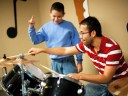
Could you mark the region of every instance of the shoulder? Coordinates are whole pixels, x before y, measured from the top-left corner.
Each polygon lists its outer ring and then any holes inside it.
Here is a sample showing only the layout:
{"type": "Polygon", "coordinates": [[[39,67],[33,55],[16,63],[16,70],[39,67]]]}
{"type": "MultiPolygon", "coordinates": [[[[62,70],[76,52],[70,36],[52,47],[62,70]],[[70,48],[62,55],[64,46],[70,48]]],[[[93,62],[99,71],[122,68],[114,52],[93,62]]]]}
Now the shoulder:
{"type": "Polygon", "coordinates": [[[76,46],[76,49],[81,52],[83,52],[81,53],[85,52],[84,43],[83,42],[79,42],[76,46]]]}
{"type": "Polygon", "coordinates": [[[111,49],[112,50],[116,49],[120,49],[120,45],[114,40],[106,37],[103,37],[103,41],[105,45],[105,47],[111,49]]]}
{"type": "Polygon", "coordinates": [[[46,23],[42,26],[47,26],[52,24],[52,21],[50,21],[46,23]]]}
{"type": "Polygon", "coordinates": [[[63,20],[63,24],[67,24],[71,26],[74,26],[72,22],[65,20],[63,20]]]}

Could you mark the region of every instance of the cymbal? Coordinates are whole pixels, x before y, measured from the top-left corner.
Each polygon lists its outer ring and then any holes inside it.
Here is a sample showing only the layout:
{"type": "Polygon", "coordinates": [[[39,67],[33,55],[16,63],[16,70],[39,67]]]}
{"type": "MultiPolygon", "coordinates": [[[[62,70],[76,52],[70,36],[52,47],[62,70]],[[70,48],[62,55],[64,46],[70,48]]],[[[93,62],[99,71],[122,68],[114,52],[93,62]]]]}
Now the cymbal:
{"type": "Polygon", "coordinates": [[[1,59],[0,61],[0,65],[3,66],[11,66],[15,64],[20,64],[18,63],[23,64],[32,64],[36,62],[38,62],[38,60],[29,60],[25,58],[20,59],[22,58],[18,58],[16,59],[1,59]]]}
{"type": "Polygon", "coordinates": [[[12,56],[6,57],[6,55],[3,56],[3,58],[7,59],[11,59],[24,58],[26,56],[30,56],[30,54],[26,53],[25,54],[21,54],[12,56]]]}
{"type": "Polygon", "coordinates": [[[109,84],[111,85],[108,86],[108,90],[112,93],[118,96],[128,96],[128,76],[127,78],[123,78],[116,80],[109,84]]]}

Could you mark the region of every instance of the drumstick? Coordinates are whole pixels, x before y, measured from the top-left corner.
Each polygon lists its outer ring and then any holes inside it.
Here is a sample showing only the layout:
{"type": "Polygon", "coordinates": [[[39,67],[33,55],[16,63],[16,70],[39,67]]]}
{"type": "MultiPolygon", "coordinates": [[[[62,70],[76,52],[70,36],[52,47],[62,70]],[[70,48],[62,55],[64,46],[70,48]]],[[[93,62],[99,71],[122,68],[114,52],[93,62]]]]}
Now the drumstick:
{"type": "Polygon", "coordinates": [[[59,75],[60,74],[48,68],[43,65],[40,64],[40,66],[46,69],[51,72],[55,73],[55,74],[59,75]]]}

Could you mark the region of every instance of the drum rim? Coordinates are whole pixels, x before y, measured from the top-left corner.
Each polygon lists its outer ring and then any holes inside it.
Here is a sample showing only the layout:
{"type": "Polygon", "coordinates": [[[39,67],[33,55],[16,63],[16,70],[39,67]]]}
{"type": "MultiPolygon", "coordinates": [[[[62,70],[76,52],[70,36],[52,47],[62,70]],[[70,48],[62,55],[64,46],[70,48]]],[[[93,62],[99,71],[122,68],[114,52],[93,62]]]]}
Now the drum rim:
{"type": "Polygon", "coordinates": [[[25,75],[26,74],[32,78],[33,79],[39,82],[43,81],[39,78],[38,78],[28,71],[25,71],[25,75]]]}
{"type": "Polygon", "coordinates": [[[82,84],[79,80],[74,80],[76,79],[71,78],[68,76],[64,76],[64,79],[68,80],[75,83],[79,85],[83,85],[82,84]]]}
{"type": "Polygon", "coordinates": [[[6,89],[3,82],[3,78],[5,77],[2,77],[0,81],[1,86],[4,91],[5,91],[7,95],[14,95],[12,93],[7,90],[7,87],[6,89]]]}
{"type": "Polygon", "coordinates": [[[24,67],[25,73],[29,75],[31,77],[34,79],[37,79],[35,80],[40,79],[37,81],[41,81],[45,79],[46,77],[46,76],[43,78],[39,78],[36,76],[34,75],[36,74],[33,74],[26,68],[30,66],[28,65],[31,65],[35,67],[36,68],[45,75],[41,70],[42,69],[40,69],[36,66],[33,64],[29,64],[25,66],[24,67]],[[34,77],[35,78],[33,78],[33,77],[34,77]]]}
{"type": "Polygon", "coordinates": [[[61,78],[69,81],[77,84],[81,86],[82,86],[82,82],[81,82],[78,80],[72,78],[66,75],[61,74],[58,76],[51,76],[47,78],[53,78],[51,77],[56,78],[61,78]]]}
{"type": "MultiPolygon", "coordinates": [[[[41,81],[43,80],[41,80],[35,76],[27,70],[25,65],[24,64],[23,69],[25,74],[29,76],[33,79],[39,82],[41,81]]],[[[14,65],[17,66],[20,68],[20,72],[21,71],[21,65],[19,64],[14,65]]],[[[32,63],[32,65],[33,65],[33,64],[32,63]]],[[[20,73],[20,74],[21,74],[22,73],[20,73]]]]}

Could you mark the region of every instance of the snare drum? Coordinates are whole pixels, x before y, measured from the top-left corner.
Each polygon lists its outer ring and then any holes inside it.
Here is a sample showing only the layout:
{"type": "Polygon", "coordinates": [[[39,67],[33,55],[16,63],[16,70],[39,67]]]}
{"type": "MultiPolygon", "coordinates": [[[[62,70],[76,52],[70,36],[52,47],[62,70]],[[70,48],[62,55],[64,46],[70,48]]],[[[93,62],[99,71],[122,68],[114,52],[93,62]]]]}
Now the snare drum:
{"type": "Polygon", "coordinates": [[[78,91],[80,90],[84,91],[83,90],[81,86],[82,84],[78,81],[66,76],[62,76],[60,77],[50,77],[46,79],[46,86],[44,86],[43,91],[43,95],[41,96],[81,96],[78,91]]]}
{"type": "MultiPolygon", "coordinates": [[[[15,65],[14,67],[7,75],[2,78],[1,84],[2,88],[6,91],[8,95],[17,96],[22,96],[22,84],[21,73],[21,69],[20,65],[16,64],[18,65],[15,65]]],[[[45,78],[45,74],[38,68],[32,64],[25,64],[27,65],[23,66],[24,72],[25,70],[24,77],[25,82],[26,80],[26,86],[27,84],[26,88],[34,88],[39,84],[40,84],[41,81],[45,78]]],[[[34,94],[36,93],[34,93],[30,96],[38,96],[34,94]]]]}

